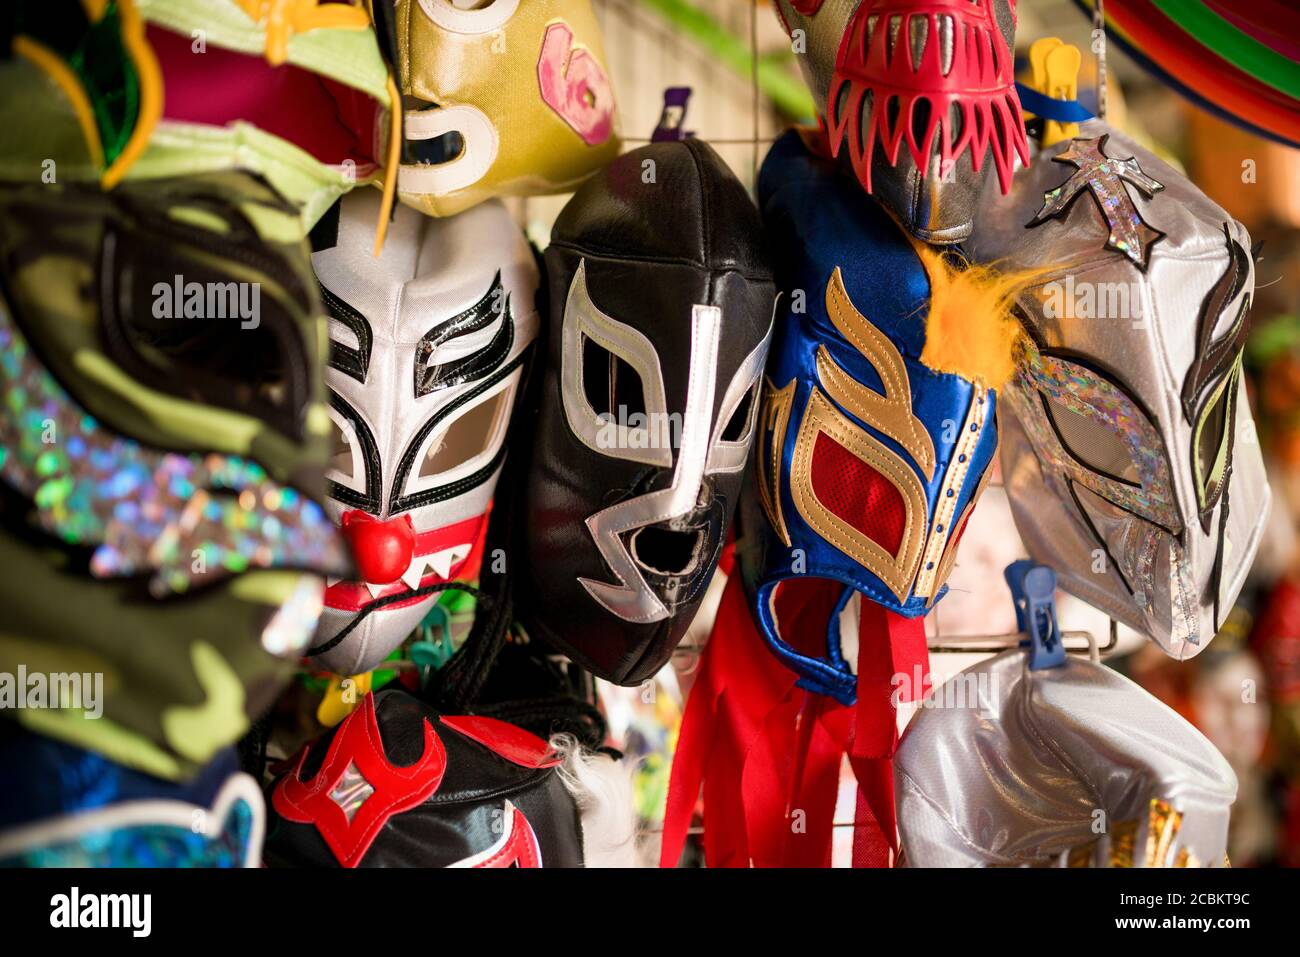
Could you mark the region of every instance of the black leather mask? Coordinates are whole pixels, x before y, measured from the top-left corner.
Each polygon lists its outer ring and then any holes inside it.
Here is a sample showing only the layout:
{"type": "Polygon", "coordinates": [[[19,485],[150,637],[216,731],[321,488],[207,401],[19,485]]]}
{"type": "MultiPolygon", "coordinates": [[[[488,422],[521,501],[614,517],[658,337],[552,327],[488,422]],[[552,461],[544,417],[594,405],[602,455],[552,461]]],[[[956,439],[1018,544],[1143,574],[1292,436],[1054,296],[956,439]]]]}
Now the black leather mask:
{"type": "Polygon", "coordinates": [[[560,757],[544,741],[513,725],[481,716],[444,716],[401,689],[387,689],[364,699],[342,724],[302,751],[271,789],[265,857],[271,866],[334,867],[575,867],[583,864],[582,832],[577,804],[559,776],[560,757]]]}
{"type": "Polygon", "coordinates": [[[689,624],[714,572],[741,484],[757,410],[756,397],[768,346],[776,287],[761,248],[760,218],[743,187],[711,147],[690,138],[681,142],[653,144],[619,157],[572,197],[555,224],[546,257],[553,320],[527,494],[529,517],[520,599],[525,627],[589,670],[611,681],[630,685],[655,673],[667,660],[689,624]]]}

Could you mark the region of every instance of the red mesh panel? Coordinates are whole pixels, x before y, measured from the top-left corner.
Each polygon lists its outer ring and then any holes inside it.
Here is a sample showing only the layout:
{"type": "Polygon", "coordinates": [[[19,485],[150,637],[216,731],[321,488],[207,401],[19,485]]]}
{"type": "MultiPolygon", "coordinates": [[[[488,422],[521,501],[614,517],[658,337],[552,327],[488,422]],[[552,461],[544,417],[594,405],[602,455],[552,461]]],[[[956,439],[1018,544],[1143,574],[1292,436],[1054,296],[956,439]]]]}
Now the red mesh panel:
{"type": "Polygon", "coordinates": [[[902,540],[906,519],[905,503],[899,491],[888,479],[825,433],[819,433],[814,444],[811,467],[811,484],[816,497],[830,512],[865,535],[892,555],[897,554],[902,540]]]}

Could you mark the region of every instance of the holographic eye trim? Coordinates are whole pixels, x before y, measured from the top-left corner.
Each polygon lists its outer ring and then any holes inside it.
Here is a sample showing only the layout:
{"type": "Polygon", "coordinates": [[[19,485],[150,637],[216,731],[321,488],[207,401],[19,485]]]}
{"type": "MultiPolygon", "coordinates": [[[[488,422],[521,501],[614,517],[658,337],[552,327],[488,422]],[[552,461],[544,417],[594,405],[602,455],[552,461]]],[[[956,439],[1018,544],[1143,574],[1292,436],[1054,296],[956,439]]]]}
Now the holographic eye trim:
{"type": "Polygon", "coordinates": [[[0,302],[0,388],[5,406],[0,414],[0,477],[34,501],[43,528],[70,544],[98,546],[91,559],[91,573],[102,579],[151,572],[150,591],[159,598],[255,568],[297,568],[343,577],[350,567],[341,537],[320,506],[291,487],[274,482],[258,463],[234,455],[161,452],[109,431],[74,402],[31,352],[4,303],[0,302]]]}
{"type": "Polygon", "coordinates": [[[1119,159],[1107,157],[1105,149],[1109,133],[1096,138],[1073,140],[1067,148],[1052,158],[1055,162],[1072,164],[1078,169],[1062,184],[1044,194],[1044,205],[1026,226],[1032,228],[1052,218],[1066,215],[1076,199],[1086,191],[1090,192],[1109,229],[1106,247],[1121,252],[1140,270],[1145,271],[1151,246],[1165,235],[1142,220],[1138,210],[1124,186],[1124,181],[1132,184],[1148,199],[1164,189],[1163,185],[1143,172],[1135,158],[1119,159]]]}
{"type": "Polygon", "coordinates": [[[1010,390],[1012,401],[1044,467],[1062,472],[1097,495],[1177,535],[1182,531],[1183,523],[1172,488],[1171,471],[1163,440],[1155,427],[1130,397],[1115,385],[1089,369],[1059,357],[1040,353],[1031,344],[1018,372],[1017,389],[1010,390]],[[1050,422],[1041,399],[1045,396],[1101,426],[1119,438],[1127,448],[1141,485],[1134,485],[1094,471],[1077,459],[1062,443],[1050,422]]]}

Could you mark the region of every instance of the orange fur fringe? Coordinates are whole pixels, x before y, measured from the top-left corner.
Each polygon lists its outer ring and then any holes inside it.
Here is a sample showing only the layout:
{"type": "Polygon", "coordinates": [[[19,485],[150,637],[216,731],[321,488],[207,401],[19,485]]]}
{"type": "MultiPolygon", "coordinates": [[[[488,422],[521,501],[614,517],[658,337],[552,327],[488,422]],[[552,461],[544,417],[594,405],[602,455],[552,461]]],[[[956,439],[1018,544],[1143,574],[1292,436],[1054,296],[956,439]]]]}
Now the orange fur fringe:
{"type": "Polygon", "coordinates": [[[920,361],[937,372],[956,374],[996,390],[1006,384],[1014,373],[1022,351],[1025,334],[1013,311],[1017,298],[1043,270],[1000,270],[996,267],[960,261],[954,264],[942,253],[918,242],[914,246],[928,273],[931,288],[930,307],[926,320],[926,342],[920,361]]]}

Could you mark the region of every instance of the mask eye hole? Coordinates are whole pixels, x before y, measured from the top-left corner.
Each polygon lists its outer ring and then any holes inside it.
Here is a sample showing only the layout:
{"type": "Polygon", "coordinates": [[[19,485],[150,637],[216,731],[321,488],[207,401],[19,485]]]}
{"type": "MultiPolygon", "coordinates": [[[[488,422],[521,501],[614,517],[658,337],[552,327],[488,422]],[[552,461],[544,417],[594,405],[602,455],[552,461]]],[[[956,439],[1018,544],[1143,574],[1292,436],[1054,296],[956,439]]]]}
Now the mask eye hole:
{"type": "Polygon", "coordinates": [[[646,415],[646,405],[641,377],[633,367],[619,356],[601,346],[589,338],[583,337],[583,377],[584,391],[588,402],[597,415],[616,421],[626,421],[630,415],[646,415]]]}
{"type": "Polygon", "coordinates": [[[337,480],[350,484],[354,481],[355,477],[353,444],[348,434],[331,417],[331,443],[330,466],[334,473],[337,480]]]}
{"type": "Polygon", "coordinates": [[[1127,447],[1117,435],[1098,422],[1078,412],[1051,396],[1041,395],[1049,421],[1052,425],[1061,444],[1072,457],[1091,470],[1110,478],[1136,486],[1142,484],[1127,447]]]}
{"type": "Polygon", "coordinates": [[[493,446],[498,433],[502,431],[512,403],[513,390],[508,389],[479,403],[451,422],[443,435],[432,443],[421,461],[419,475],[421,479],[432,478],[474,459],[493,446]]]}
{"type": "Polygon", "coordinates": [[[420,163],[434,165],[446,164],[458,159],[465,153],[465,139],[459,131],[451,130],[429,139],[413,139],[408,142],[408,149],[413,159],[420,163]]]}
{"type": "Polygon", "coordinates": [[[754,404],[756,400],[759,383],[755,382],[745,393],[728,420],[721,435],[721,441],[741,443],[747,441],[752,421],[752,413],[754,404]]]}
{"type": "Polygon", "coordinates": [[[1229,436],[1229,420],[1234,408],[1233,397],[1237,388],[1238,377],[1235,371],[1227,375],[1198,418],[1194,441],[1197,487],[1201,507],[1205,510],[1213,508],[1221,492],[1228,459],[1229,436]]]}

